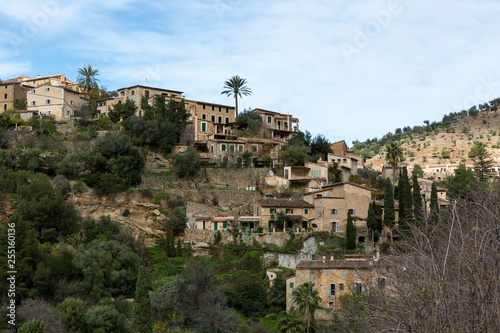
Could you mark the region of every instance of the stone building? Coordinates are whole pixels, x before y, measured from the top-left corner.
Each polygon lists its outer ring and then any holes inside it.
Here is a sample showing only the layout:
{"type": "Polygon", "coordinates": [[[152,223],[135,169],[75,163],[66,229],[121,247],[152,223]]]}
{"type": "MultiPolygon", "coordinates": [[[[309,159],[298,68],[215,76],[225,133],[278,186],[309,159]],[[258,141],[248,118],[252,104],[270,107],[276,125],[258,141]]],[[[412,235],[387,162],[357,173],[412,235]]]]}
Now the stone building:
{"type": "Polygon", "coordinates": [[[261,227],[270,232],[273,231],[286,231],[287,229],[298,230],[307,229],[309,226],[309,220],[314,216],[313,205],[303,200],[295,199],[264,199],[256,201],[256,210],[257,216],[261,217],[261,227]],[[280,215],[285,220],[280,222],[280,215]]]}
{"type": "Polygon", "coordinates": [[[299,286],[305,283],[310,282],[314,283],[313,289],[318,291],[318,295],[321,299],[319,307],[334,309],[339,307],[339,296],[347,294],[360,293],[364,292],[367,286],[376,282],[383,288],[387,288],[387,282],[385,278],[377,275],[374,269],[375,260],[359,255],[344,259],[335,259],[331,256],[328,261],[324,256],[324,260],[302,260],[296,267],[296,271],[294,276],[287,279],[286,292],[286,304],[287,312],[293,305],[293,291],[299,286]]]}
{"type": "Polygon", "coordinates": [[[314,206],[314,217],[311,223],[313,230],[318,231],[329,231],[344,236],[346,231],[347,219],[348,211],[355,220],[354,222],[358,233],[358,239],[363,242],[368,234],[368,230],[366,226],[366,221],[369,205],[372,200],[371,194],[371,190],[361,185],[347,182],[342,183],[337,183],[325,186],[320,190],[307,193],[304,196],[304,200],[308,202],[314,206]]]}

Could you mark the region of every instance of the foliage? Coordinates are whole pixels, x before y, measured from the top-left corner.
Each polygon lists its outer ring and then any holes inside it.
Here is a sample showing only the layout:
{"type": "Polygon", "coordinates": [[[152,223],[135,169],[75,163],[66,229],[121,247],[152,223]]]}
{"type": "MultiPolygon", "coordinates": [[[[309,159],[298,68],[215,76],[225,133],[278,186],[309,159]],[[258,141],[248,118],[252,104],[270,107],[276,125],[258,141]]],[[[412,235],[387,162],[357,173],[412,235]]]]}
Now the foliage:
{"type": "Polygon", "coordinates": [[[110,108],[110,110],[108,114],[109,119],[113,122],[116,123],[120,121],[120,120],[124,121],[135,115],[137,111],[137,107],[134,101],[127,98],[125,102],[126,103],[122,103],[116,104],[110,108]]]}
{"type": "Polygon", "coordinates": [[[437,192],[437,187],[436,183],[433,183],[431,188],[430,205],[430,220],[432,223],[436,223],[439,218],[440,213],[437,192]]]}
{"type": "Polygon", "coordinates": [[[356,245],[357,233],[356,229],[353,223],[353,220],[351,215],[349,211],[348,214],[347,218],[346,235],[347,242],[346,243],[346,249],[351,250],[355,249],[356,245]]]}
{"type": "Polygon", "coordinates": [[[98,89],[98,82],[100,82],[100,80],[96,78],[99,76],[99,70],[95,68],[90,65],[88,65],[81,68],[78,71],[78,76],[76,82],[84,91],[88,93],[92,90],[94,90],[98,89]]]}
{"type": "Polygon", "coordinates": [[[279,321],[278,327],[280,331],[280,332],[287,333],[302,333],[306,330],[305,329],[304,325],[299,315],[294,307],[292,307],[279,321]]]}
{"type": "Polygon", "coordinates": [[[262,122],[262,117],[257,111],[253,110],[248,110],[250,111],[245,111],[241,112],[236,120],[236,127],[233,134],[245,137],[253,137],[264,136],[264,132],[265,128],[264,124],[262,122]]]}
{"type": "Polygon", "coordinates": [[[406,166],[400,170],[399,182],[398,186],[399,190],[399,223],[400,227],[404,229],[405,224],[408,220],[412,219],[413,215],[412,198],[410,185],[406,166]]]}
{"type": "Polygon", "coordinates": [[[126,316],[118,311],[114,306],[110,305],[97,305],[87,310],[83,318],[84,327],[86,332],[101,333],[108,333],[121,332],[125,333],[130,332],[129,327],[126,316]]]}
{"type": "Polygon", "coordinates": [[[308,154],[311,149],[304,145],[291,145],[281,151],[280,159],[281,159],[284,165],[303,166],[306,161],[308,161],[308,154]]]}
{"type": "Polygon", "coordinates": [[[35,320],[43,322],[44,326],[44,333],[59,333],[65,331],[65,326],[63,323],[61,314],[49,303],[39,299],[25,299],[22,303],[17,312],[18,317],[27,322],[35,320]]]}
{"type": "Polygon", "coordinates": [[[187,221],[186,212],[184,207],[175,207],[173,210],[171,215],[168,220],[167,224],[167,228],[170,228],[176,236],[183,232],[186,227],[187,221]]]}
{"type": "Polygon", "coordinates": [[[292,294],[293,298],[293,302],[297,309],[299,314],[303,317],[306,324],[307,332],[310,332],[311,325],[314,321],[314,314],[319,305],[319,301],[322,299],[318,295],[318,290],[314,290],[314,283],[310,282],[306,282],[295,289],[292,294]]]}
{"type": "Polygon", "coordinates": [[[424,174],[424,173],[420,165],[419,164],[415,164],[412,171],[412,175],[415,175],[420,178],[423,178],[424,174]]]}
{"type": "Polygon", "coordinates": [[[192,147],[188,147],[185,153],[176,156],[173,164],[176,175],[181,178],[193,178],[201,168],[201,158],[197,150],[192,147]]]}
{"type": "Polygon", "coordinates": [[[44,323],[41,321],[34,319],[28,322],[27,322],[20,327],[17,331],[19,333],[44,333],[44,323]]]}
{"type": "Polygon", "coordinates": [[[149,275],[144,266],[140,266],[137,281],[135,293],[133,313],[133,325],[136,332],[143,333],[150,333],[152,328],[151,316],[152,312],[151,304],[149,295],[149,291],[151,283],[149,275]]]}
{"type": "Polygon", "coordinates": [[[233,75],[230,79],[224,82],[224,90],[220,93],[229,96],[234,96],[235,102],[236,118],[238,118],[238,95],[241,99],[243,95],[247,96],[252,94],[251,89],[246,86],[247,80],[238,76],[239,75],[233,75]]]}
{"type": "Polygon", "coordinates": [[[393,187],[388,177],[386,181],[384,189],[384,219],[383,221],[385,226],[387,226],[391,228],[395,225],[395,209],[394,202],[393,187]]]}
{"type": "Polygon", "coordinates": [[[330,175],[332,183],[337,183],[342,181],[342,169],[341,171],[337,162],[332,163],[334,164],[328,166],[328,174],[330,175]]]}
{"type": "Polygon", "coordinates": [[[311,155],[315,161],[320,158],[324,161],[326,161],[328,153],[332,153],[333,152],[329,141],[323,135],[319,134],[317,136],[312,139],[310,145],[311,151],[311,155]]]}
{"type": "Polygon", "coordinates": [[[449,191],[449,195],[454,199],[461,198],[465,199],[473,188],[474,190],[476,186],[475,176],[473,171],[465,166],[464,164],[460,164],[455,171],[453,176],[448,176],[445,182],[445,185],[449,191]]]}
{"type": "Polygon", "coordinates": [[[418,174],[414,173],[412,179],[413,184],[412,193],[413,214],[415,221],[416,222],[420,223],[424,221],[423,203],[420,189],[420,185],[418,181],[417,175],[418,174]]]}
{"type": "Polygon", "coordinates": [[[76,332],[81,331],[81,327],[83,326],[83,317],[87,309],[87,303],[79,298],[68,297],[64,301],[57,305],[57,308],[62,315],[63,316],[63,320],[67,327],[69,332],[76,332]]]}
{"type": "Polygon", "coordinates": [[[491,158],[491,154],[487,150],[487,144],[483,143],[479,141],[475,141],[468,154],[469,157],[474,159],[474,170],[478,179],[483,181],[488,179],[492,177],[494,173],[493,168],[494,163],[491,158]]]}
{"type": "Polygon", "coordinates": [[[137,270],[140,263],[140,258],[127,247],[113,240],[107,241],[100,241],[94,240],[82,250],[77,252],[74,258],[73,263],[80,273],[82,277],[82,287],[85,295],[94,298],[98,298],[106,296],[115,297],[119,295],[131,296],[134,288],[137,276],[137,270]]]}

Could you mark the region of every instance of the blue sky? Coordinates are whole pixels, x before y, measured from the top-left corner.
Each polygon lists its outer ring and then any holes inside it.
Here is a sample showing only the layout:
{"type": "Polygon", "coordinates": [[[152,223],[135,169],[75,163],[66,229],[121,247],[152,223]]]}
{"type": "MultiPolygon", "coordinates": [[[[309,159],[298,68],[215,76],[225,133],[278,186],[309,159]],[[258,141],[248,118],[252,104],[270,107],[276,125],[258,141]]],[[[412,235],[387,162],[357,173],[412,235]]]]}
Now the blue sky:
{"type": "Polygon", "coordinates": [[[183,91],[187,98],[232,105],[235,100],[220,94],[225,80],[236,74],[246,78],[253,94],[242,99],[239,108],[262,108],[291,114],[300,118],[300,129],[323,134],[331,141],[344,140],[350,145],[354,139],[363,140],[380,136],[399,127],[419,125],[425,120],[440,120],[442,116],[500,96],[500,35],[500,4],[499,0],[387,1],[370,0],[248,1],[239,0],[159,1],[110,0],[106,1],[17,0],[0,6],[0,78],[5,79],[25,74],[31,76],[64,73],[72,80],[76,79],[78,68],[90,64],[99,69],[101,82],[111,90],[135,84],[141,84],[183,91]]]}

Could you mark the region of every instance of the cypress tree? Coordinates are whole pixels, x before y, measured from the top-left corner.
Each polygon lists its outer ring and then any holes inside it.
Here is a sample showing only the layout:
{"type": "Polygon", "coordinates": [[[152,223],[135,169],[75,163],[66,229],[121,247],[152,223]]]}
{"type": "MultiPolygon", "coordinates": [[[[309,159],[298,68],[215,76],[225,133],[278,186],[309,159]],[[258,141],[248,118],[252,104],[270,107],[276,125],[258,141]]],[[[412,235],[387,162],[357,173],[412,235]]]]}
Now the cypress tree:
{"type": "Polygon", "coordinates": [[[418,182],[418,177],[416,173],[414,173],[412,178],[413,186],[412,198],[413,204],[413,213],[415,221],[418,225],[420,222],[421,224],[424,219],[421,193],[420,186],[418,182]]]}
{"type": "Polygon", "coordinates": [[[370,230],[372,235],[372,242],[374,242],[374,232],[377,227],[377,222],[375,213],[374,209],[374,205],[375,204],[371,203],[369,205],[367,221],[367,226],[370,230]]]}
{"type": "Polygon", "coordinates": [[[405,166],[400,172],[399,189],[399,221],[400,227],[404,228],[407,222],[407,221],[411,220],[412,216],[412,197],[411,188],[409,183],[408,174],[405,166]]]}
{"type": "Polygon", "coordinates": [[[152,323],[151,319],[152,309],[150,300],[149,291],[151,283],[149,275],[145,268],[141,265],[139,268],[138,277],[136,285],[133,313],[133,324],[136,332],[143,333],[150,333],[152,330],[152,323]]]}
{"type": "Polygon", "coordinates": [[[382,213],[382,208],[377,203],[373,202],[373,209],[375,213],[376,225],[376,229],[380,232],[381,232],[383,228],[382,213]]]}
{"type": "Polygon", "coordinates": [[[395,224],[395,210],[394,201],[393,190],[391,182],[388,177],[386,180],[384,191],[384,215],[383,224],[390,228],[391,236],[392,241],[392,229],[395,224]]]}
{"type": "Polygon", "coordinates": [[[346,244],[346,249],[351,250],[355,249],[356,245],[356,241],[357,233],[355,226],[354,226],[350,212],[348,212],[347,220],[346,233],[346,240],[347,238],[346,244]]]}
{"type": "Polygon", "coordinates": [[[437,193],[437,187],[435,183],[433,183],[431,189],[430,208],[430,221],[433,222],[437,222],[440,213],[439,211],[439,207],[437,193]]]}

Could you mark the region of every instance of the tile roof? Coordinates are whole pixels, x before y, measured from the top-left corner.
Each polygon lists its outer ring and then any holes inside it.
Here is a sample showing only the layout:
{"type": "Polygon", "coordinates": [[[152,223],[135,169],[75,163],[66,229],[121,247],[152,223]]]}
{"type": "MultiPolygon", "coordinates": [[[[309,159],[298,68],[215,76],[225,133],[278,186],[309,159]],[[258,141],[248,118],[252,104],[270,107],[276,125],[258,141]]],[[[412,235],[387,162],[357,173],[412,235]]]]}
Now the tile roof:
{"type": "Polygon", "coordinates": [[[273,207],[290,208],[294,208],[298,207],[303,208],[314,208],[314,205],[311,204],[301,199],[263,199],[257,201],[258,205],[262,206],[263,207],[273,207]]]}
{"type": "Polygon", "coordinates": [[[371,269],[373,265],[373,262],[366,260],[302,260],[296,267],[297,270],[306,269],[358,269],[362,268],[367,269],[371,269]]]}

